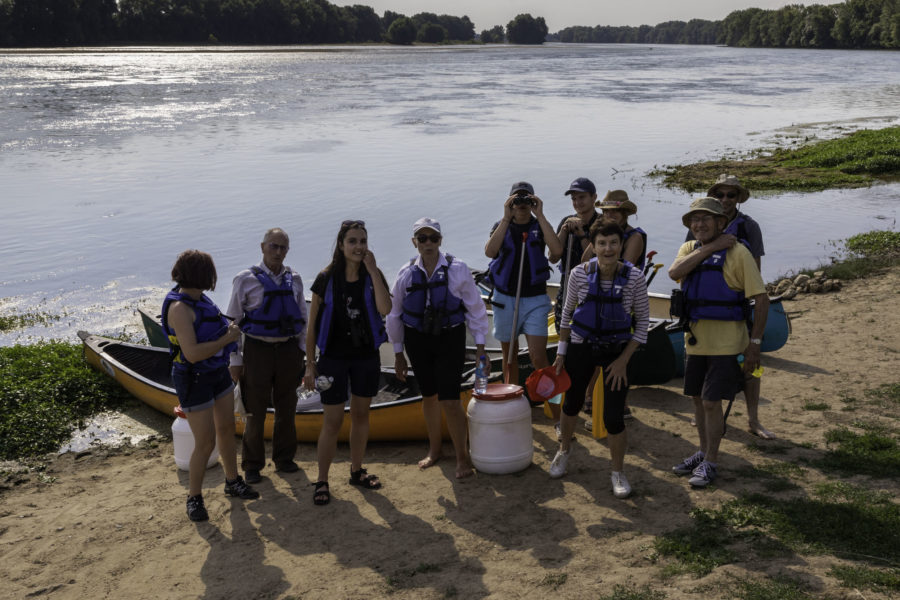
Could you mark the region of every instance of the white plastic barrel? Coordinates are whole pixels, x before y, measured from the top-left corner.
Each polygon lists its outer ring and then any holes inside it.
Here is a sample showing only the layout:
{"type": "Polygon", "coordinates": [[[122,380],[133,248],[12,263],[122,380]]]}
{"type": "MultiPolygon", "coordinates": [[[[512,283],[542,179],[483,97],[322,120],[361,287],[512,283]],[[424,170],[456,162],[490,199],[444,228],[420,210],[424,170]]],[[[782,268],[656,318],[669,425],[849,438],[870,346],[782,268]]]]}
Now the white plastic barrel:
{"type": "MultiPolygon", "coordinates": [[[[186,417],[179,405],[174,408],[175,418],[172,425],[172,432],[174,449],[175,461],[177,467],[182,470],[188,471],[189,467],[190,459],[194,449],[195,443],[193,435],[186,417]]],[[[219,455],[217,444],[213,450],[207,463],[207,468],[211,467],[217,463],[219,455]]]]}
{"type": "Polygon", "coordinates": [[[533,454],[531,408],[523,393],[522,386],[498,383],[488,384],[486,392],[474,393],[467,410],[469,433],[470,453],[473,465],[479,472],[494,474],[506,474],[520,471],[531,465],[533,454]]]}

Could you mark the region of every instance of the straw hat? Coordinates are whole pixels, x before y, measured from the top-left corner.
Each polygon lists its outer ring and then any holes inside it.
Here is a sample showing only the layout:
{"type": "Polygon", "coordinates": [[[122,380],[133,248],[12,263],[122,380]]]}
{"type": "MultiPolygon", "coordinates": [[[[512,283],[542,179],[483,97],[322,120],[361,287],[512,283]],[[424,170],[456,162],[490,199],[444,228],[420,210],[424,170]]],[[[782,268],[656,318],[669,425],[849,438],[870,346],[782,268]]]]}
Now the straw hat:
{"type": "Polygon", "coordinates": [[[637,208],[635,204],[629,200],[627,193],[623,190],[613,190],[607,192],[603,200],[595,205],[602,210],[618,210],[627,216],[636,214],[637,208]]]}
{"type": "Polygon", "coordinates": [[[700,212],[704,212],[712,214],[716,216],[720,216],[727,219],[724,207],[716,198],[708,197],[694,199],[689,207],[689,211],[683,215],[682,219],[684,226],[690,228],[690,218],[693,213],[700,212]]]}
{"type": "Polygon", "coordinates": [[[714,197],[716,190],[720,187],[732,187],[738,190],[738,194],[737,203],[743,203],[748,199],[750,194],[748,190],[740,184],[739,180],[735,175],[721,174],[707,192],[707,196],[714,197]]]}

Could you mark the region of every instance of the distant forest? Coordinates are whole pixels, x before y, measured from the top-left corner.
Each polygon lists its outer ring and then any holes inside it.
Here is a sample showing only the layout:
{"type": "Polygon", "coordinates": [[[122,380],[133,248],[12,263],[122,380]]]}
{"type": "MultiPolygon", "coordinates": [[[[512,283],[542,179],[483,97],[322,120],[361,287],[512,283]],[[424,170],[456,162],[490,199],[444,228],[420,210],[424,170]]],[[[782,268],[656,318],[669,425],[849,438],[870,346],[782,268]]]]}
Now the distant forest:
{"type": "Polygon", "coordinates": [[[0,0],[0,47],[74,46],[118,43],[133,44],[297,44],[390,42],[394,44],[464,42],[539,44],[546,40],[574,43],[715,44],[751,47],[861,48],[900,48],[900,0],[850,0],[834,5],[789,5],[777,10],[749,9],[734,11],[721,21],[696,19],[638,26],[571,26],[549,36],[545,19],[521,13],[504,26],[499,24],[477,35],[470,18],[422,13],[409,17],[389,10],[380,16],[366,5],[339,6],[323,0],[0,0]]]}
{"type": "Polygon", "coordinates": [[[717,44],[747,47],[870,49],[885,48],[900,48],[900,0],[848,0],[842,3],[830,5],[788,5],[778,10],[767,10],[755,8],[734,11],[721,21],[699,20],[666,22],[653,26],[645,25],[638,27],[623,26],[567,27],[553,36],[556,41],[577,43],[717,44]]]}
{"type": "MultiPolygon", "coordinates": [[[[476,39],[475,26],[468,17],[420,13],[411,17],[387,10],[381,17],[370,7],[365,5],[339,6],[322,0],[0,0],[0,46],[14,47],[69,46],[117,43],[138,44],[193,44],[202,43],[247,44],[298,44],[387,42],[401,44],[418,42],[438,43],[450,41],[471,42],[476,39]]],[[[505,27],[498,25],[481,33],[482,42],[543,43],[549,33],[544,19],[525,14],[514,18],[505,27]]]]}

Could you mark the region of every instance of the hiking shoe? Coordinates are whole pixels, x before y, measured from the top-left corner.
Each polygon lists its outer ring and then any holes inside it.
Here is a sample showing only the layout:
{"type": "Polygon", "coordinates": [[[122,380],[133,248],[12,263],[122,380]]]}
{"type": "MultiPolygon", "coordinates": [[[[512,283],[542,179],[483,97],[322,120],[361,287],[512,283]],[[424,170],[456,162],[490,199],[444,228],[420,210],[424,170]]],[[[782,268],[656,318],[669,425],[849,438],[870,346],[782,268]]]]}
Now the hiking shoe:
{"type": "Polygon", "coordinates": [[[698,451],[690,457],[686,458],[680,463],[672,468],[673,473],[680,475],[686,475],[691,473],[703,462],[705,455],[702,451],[698,451]]]}
{"type": "Polygon", "coordinates": [[[717,476],[716,464],[703,460],[700,464],[693,472],[692,476],[689,480],[690,484],[695,487],[705,487],[711,483],[717,476]]]}
{"type": "Polygon", "coordinates": [[[623,472],[612,472],[611,476],[611,480],[613,492],[616,498],[627,498],[631,493],[632,489],[628,481],[623,472]]]}
{"type": "Polygon", "coordinates": [[[627,406],[625,406],[623,412],[623,419],[627,420],[629,419],[633,419],[634,417],[632,413],[630,408],[627,406]]]}
{"type": "Polygon", "coordinates": [[[259,469],[249,469],[245,471],[245,482],[252,484],[261,482],[262,478],[259,469]]]}
{"type": "Polygon", "coordinates": [[[231,481],[226,480],[224,491],[226,495],[243,499],[257,499],[261,495],[245,482],[242,477],[238,475],[235,480],[231,481]]]}
{"type": "Polygon", "coordinates": [[[551,478],[560,478],[566,474],[566,468],[569,455],[569,452],[564,452],[559,449],[550,465],[549,473],[551,478]]]}
{"type": "Polygon", "coordinates": [[[187,499],[186,506],[187,514],[190,520],[196,522],[209,520],[209,516],[203,501],[202,495],[197,495],[195,496],[189,496],[187,499]]]}
{"type": "Polygon", "coordinates": [[[299,466],[293,461],[289,461],[285,462],[276,464],[275,471],[285,473],[294,473],[299,471],[299,466]]]}

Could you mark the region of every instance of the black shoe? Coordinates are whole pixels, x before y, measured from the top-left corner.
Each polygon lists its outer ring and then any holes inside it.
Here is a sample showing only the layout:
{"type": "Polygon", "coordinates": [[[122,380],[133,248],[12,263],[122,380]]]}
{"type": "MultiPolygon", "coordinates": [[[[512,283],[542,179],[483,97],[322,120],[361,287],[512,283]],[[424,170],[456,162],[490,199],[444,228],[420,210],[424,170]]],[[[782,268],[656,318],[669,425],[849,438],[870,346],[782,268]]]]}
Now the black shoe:
{"type": "Polygon", "coordinates": [[[194,496],[188,496],[186,504],[187,514],[190,520],[196,522],[209,520],[209,516],[204,504],[202,495],[198,495],[194,496]]]}
{"type": "Polygon", "coordinates": [[[226,480],[224,490],[226,495],[237,497],[244,499],[254,499],[259,498],[260,494],[251,487],[239,476],[235,480],[231,481],[226,480]]]}
{"type": "Polygon", "coordinates": [[[244,481],[247,483],[253,484],[261,482],[262,478],[260,474],[260,470],[256,469],[249,469],[245,471],[244,481]]]}
{"type": "Polygon", "coordinates": [[[286,462],[277,464],[275,468],[276,472],[289,473],[293,473],[299,471],[299,466],[293,461],[286,462]]]}

